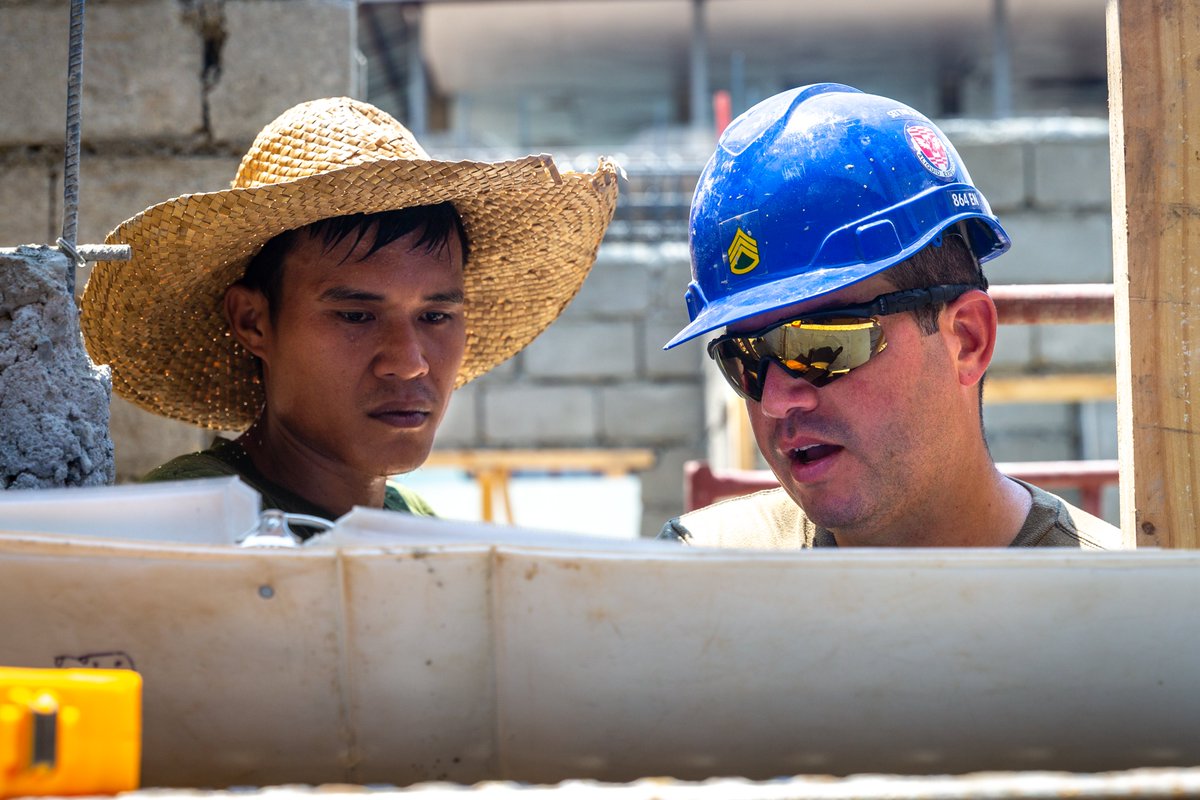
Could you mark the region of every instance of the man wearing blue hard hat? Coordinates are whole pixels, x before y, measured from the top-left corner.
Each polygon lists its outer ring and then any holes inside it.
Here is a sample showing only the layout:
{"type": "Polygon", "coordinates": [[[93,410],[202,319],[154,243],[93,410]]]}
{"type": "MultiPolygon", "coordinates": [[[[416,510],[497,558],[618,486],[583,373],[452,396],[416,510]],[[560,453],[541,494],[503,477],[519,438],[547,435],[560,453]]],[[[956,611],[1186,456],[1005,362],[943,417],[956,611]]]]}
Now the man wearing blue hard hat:
{"type": "Polygon", "coordinates": [[[699,545],[766,548],[834,546],[1061,546],[1091,549],[1120,548],[1120,531],[1043,490],[1000,474],[991,459],[982,429],[981,388],[996,340],[997,314],[980,265],[1008,250],[1011,242],[950,143],[932,122],[909,106],[838,84],[816,84],[778,94],[744,113],[727,128],[699,180],[692,205],[690,231],[693,278],[685,297],[691,321],[665,347],[717,331],[707,351],[745,403],[758,446],[782,488],[714,504],[669,521],[660,536],[699,545]]]}

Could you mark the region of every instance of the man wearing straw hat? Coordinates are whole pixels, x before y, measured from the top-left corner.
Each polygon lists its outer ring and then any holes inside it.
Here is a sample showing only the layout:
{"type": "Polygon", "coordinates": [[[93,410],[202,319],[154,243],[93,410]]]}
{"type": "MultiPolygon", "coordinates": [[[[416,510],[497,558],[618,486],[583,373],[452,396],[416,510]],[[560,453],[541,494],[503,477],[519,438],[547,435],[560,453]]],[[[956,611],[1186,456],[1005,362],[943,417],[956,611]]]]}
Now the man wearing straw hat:
{"type": "Polygon", "coordinates": [[[413,470],[426,459],[452,390],[489,370],[526,346],[557,317],[583,284],[616,205],[615,167],[603,161],[595,174],[559,173],[548,155],[501,163],[432,161],[404,126],[373,106],[343,97],[306,102],[285,112],[260,132],[228,190],[186,195],[155,205],[116,227],[106,241],[132,245],[133,261],[98,263],[81,298],[81,326],[92,360],[111,365],[114,390],[136,404],[163,416],[218,430],[244,430],[235,440],[218,438],[210,449],[175,459],[149,473],[147,481],[238,475],[263,495],[265,507],[335,519],[356,505],[430,514],[416,494],[389,484],[387,477],[413,470]]]}

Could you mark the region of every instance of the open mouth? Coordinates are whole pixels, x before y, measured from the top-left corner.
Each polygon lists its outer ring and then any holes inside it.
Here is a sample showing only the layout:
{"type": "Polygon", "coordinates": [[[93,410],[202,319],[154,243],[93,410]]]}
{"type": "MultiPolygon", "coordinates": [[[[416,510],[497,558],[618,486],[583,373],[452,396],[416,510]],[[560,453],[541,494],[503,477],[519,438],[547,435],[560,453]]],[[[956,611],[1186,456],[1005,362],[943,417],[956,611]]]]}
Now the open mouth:
{"type": "Polygon", "coordinates": [[[801,464],[811,464],[831,456],[843,448],[833,445],[819,444],[795,449],[790,452],[791,459],[801,464]]]}

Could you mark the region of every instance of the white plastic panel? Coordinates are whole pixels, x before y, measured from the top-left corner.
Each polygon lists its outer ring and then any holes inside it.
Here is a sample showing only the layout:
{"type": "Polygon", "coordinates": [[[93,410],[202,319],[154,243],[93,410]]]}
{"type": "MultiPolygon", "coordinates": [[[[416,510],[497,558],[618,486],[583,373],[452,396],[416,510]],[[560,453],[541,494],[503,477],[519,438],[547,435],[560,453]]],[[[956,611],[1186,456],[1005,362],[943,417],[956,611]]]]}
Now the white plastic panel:
{"type": "Polygon", "coordinates": [[[512,553],[498,562],[495,580],[505,605],[497,629],[497,671],[507,774],[531,781],[557,780],[565,774],[614,780],[661,774],[694,779],[722,775],[768,778],[799,773],[953,773],[980,770],[1101,770],[1200,763],[1200,626],[1192,611],[1200,601],[1200,560],[1195,553],[1114,553],[921,551],[759,555],[692,552],[688,558],[582,556],[551,551],[512,553]]]}
{"type": "Polygon", "coordinates": [[[513,780],[550,782],[579,777],[623,782],[643,775],[771,777],[801,773],[952,773],[976,770],[1105,770],[1200,763],[1200,554],[1191,552],[901,551],[750,553],[555,535],[357,510],[316,543],[294,550],[261,550],[45,535],[0,534],[0,664],[37,667],[134,663],[145,678],[146,785],[217,786],[236,784],[513,780]]]}
{"type": "Polygon", "coordinates": [[[143,676],[143,780],[146,785],[209,786],[289,781],[322,782],[346,772],[348,727],[341,697],[341,625],[336,558],[299,551],[251,551],[232,548],[162,547],[57,537],[17,540],[0,537],[0,664],[25,667],[134,666],[143,676]]]}
{"type": "Polygon", "coordinates": [[[235,477],[98,487],[0,491],[0,532],[25,532],[211,544],[232,544],[255,525],[261,505],[259,494],[235,477]]]}

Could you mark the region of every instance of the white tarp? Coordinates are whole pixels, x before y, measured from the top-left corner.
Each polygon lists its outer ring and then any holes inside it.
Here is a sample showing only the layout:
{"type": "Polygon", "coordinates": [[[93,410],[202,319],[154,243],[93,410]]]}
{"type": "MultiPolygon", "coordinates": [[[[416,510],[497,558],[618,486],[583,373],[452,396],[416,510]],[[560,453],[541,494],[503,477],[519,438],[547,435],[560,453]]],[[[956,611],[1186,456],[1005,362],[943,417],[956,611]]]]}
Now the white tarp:
{"type": "MultiPolygon", "coordinates": [[[[145,785],[222,786],[233,784],[514,780],[548,783],[575,777],[625,782],[649,774],[691,779],[731,775],[757,779],[804,773],[953,773],[977,770],[1106,770],[1200,764],[1200,553],[936,550],[770,553],[691,550],[667,543],[589,539],[356,510],[312,544],[293,550],[245,550],[226,544],[191,544],[6,530],[0,504],[0,663],[7,666],[134,665],[145,677],[145,785]]],[[[139,503],[124,493],[121,512],[135,520],[139,503]]],[[[232,524],[211,541],[232,541],[232,524]]]]}

